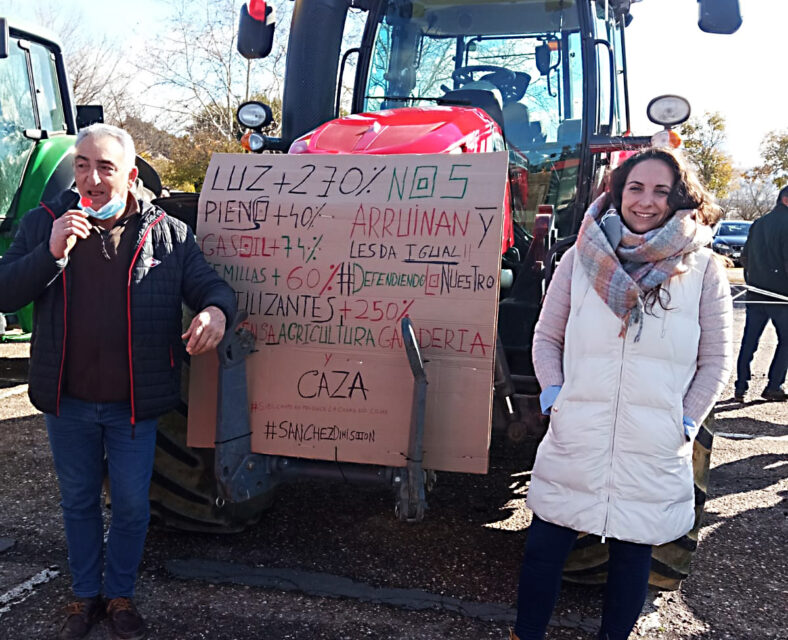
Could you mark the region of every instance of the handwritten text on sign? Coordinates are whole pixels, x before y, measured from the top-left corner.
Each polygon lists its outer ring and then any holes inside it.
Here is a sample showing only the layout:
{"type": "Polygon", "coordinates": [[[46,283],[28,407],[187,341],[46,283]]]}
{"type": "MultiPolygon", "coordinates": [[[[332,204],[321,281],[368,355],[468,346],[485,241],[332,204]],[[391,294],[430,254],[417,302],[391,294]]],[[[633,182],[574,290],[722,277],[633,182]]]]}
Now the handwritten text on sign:
{"type": "MultiPolygon", "coordinates": [[[[235,290],[239,306],[250,314],[245,326],[255,335],[258,349],[247,362],[254,452],[399,466],[406,464],[413,381],[400,334],[400,319],[410,317],[427,364],[428,394],[424,463],[428,469],[486,472],[492,396],[491,392],[506,163],[506,153],[414,156],[292,155],[215,155],[209,167],[198,207],[197,236],[207,261],[235,290]]],[[[212,447],[215,410],[215,358],[194,358],[190,390],[189,444],[212,447]]]]}

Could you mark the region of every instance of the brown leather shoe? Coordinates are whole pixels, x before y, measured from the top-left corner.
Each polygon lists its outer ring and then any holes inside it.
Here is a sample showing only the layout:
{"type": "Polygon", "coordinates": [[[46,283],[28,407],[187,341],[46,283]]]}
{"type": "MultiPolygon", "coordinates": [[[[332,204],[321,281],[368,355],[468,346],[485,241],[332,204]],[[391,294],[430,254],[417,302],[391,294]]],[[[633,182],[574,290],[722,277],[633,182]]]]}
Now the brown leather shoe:
{"type": "Polygon", "coordinates": [[[97,596],[90,598],[80,598],[75,601],[68,604],[66,608],[67,617],[60,629],[58,633],[58,640],[77,640],[83,638],[89,634],[92,628],[104,615],[104,604],[101,596],[97,596]]]}
{"type": "Polygon", "coordinates": [[[145,622],[137,610],[131,599],[122,597],[109,600],[106,611],[112,638],[114,640],[142,640],[146,635],[145,622]]]}
{"type": "Polygon", "coordinates": [[[785,402],[788,398],[788,394],[781,388],[775,390],[765,389],[760,396],[768,401],[778,401],[785,402]]]}

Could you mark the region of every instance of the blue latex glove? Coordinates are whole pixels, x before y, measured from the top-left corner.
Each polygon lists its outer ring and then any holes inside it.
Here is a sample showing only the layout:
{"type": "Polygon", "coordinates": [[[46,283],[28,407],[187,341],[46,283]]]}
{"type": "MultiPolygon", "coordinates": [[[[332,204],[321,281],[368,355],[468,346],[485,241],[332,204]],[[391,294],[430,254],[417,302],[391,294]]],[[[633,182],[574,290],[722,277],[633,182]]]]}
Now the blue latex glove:
{"type": "Polygon", "coordinates": [[[684,416],[683,418],[684,432],[688,442],[694,440],[697,435],[699,430],[699,426],[690,418],[684,416]]]}
{"type": "Polygon", "coordinates": [[[549,415],[550,409],[554,403],[562,387],[561,385],[553,385],[543,389],[539,396],[541,410],[543,415],[549,415]]]}

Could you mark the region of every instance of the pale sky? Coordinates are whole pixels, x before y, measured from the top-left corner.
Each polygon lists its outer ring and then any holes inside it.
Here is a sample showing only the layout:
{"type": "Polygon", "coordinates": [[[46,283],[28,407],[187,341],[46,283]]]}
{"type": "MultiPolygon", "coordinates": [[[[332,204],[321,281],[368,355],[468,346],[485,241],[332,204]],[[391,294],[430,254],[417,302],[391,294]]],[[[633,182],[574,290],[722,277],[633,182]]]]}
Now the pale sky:
{"type": "Polygon", "coordinates": [[[786,83],[788,4],[787,0],[740,0],[743,24],[734,35],[706,34],[697,27],[698,7],[696,0],[644,0],[632,7],[633,20],[626,32],[629,70],[630,96],[634,133],[651,133],[656,127],[645,117],[645,109],[651,98],[666,93],[682,95],[690,101],[693,115],[701,115],[705,111],[719,111],[726,118],[729,150],[737,167],[748,168],[759,162],[759,145],[764,135],[774,129],[788,130],[788,87],[786,83]]]}
{"type": "MultiPolygon", "coordinates": [[[[737,166],[748,168],[759,162],[759,145],[764,135],[771,130],[788,128],[788,92],[785,88],[786,48],[788,17],[788,0],[740,0],[744,25],[733,35],[704,34],[697,26],[698,6],[697,0],[643,0],[632,7],[633,21],[627,32],[627,44],[633,133],[645,136],[659,129],[647,120],[644,110],[651,98],[664,93],[680,94],[690,100],[694,115],[700,115],[705,111],[720,111],[727,120],[728,150],[737,166]]],[[[168,13],[163,0],[139,0],[126,4],[120,20],[116,2],[92,0],[61,0],[59,6],[81,10],[90,23],[90,28],[116,35],[130,44],[143,42],[164,26],[161,19],[168,13]]],[[[0,15],[6,15],[12,7],[17,13],[34,14],[30,0],[0,0],[0,15]]]]}

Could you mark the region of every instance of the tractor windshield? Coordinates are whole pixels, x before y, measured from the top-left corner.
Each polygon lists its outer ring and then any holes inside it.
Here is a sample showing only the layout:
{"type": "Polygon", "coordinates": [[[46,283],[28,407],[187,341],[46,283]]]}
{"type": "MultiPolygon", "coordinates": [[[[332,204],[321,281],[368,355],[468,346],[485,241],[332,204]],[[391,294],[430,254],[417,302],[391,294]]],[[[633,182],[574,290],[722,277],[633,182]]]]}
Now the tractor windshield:
{"type": "Polygon", "coordinates": [[[565,146],[573,147],[580,142],[583,97],[581,43],[578,10],[574,1],[535,0],[514,2],[439,0],[402,1],[390,0],[386,10],[381,11],[367,83],[364,110],[371,111],[406,106],[471,103],[485,109],[501,124],[508,143],[526,154],[532,165],[542,163],[565,146]],[[481,96],[481,104],[472,103],[481,96]]]}
{"type": "Polygon", "coordinates": [[[0,60],[0,223],[5,218],[19,185],[34,142],[24,136],[24,129],[36,129],[36,123],[26,54],[12,39],[8,57],[0,60]]]}

